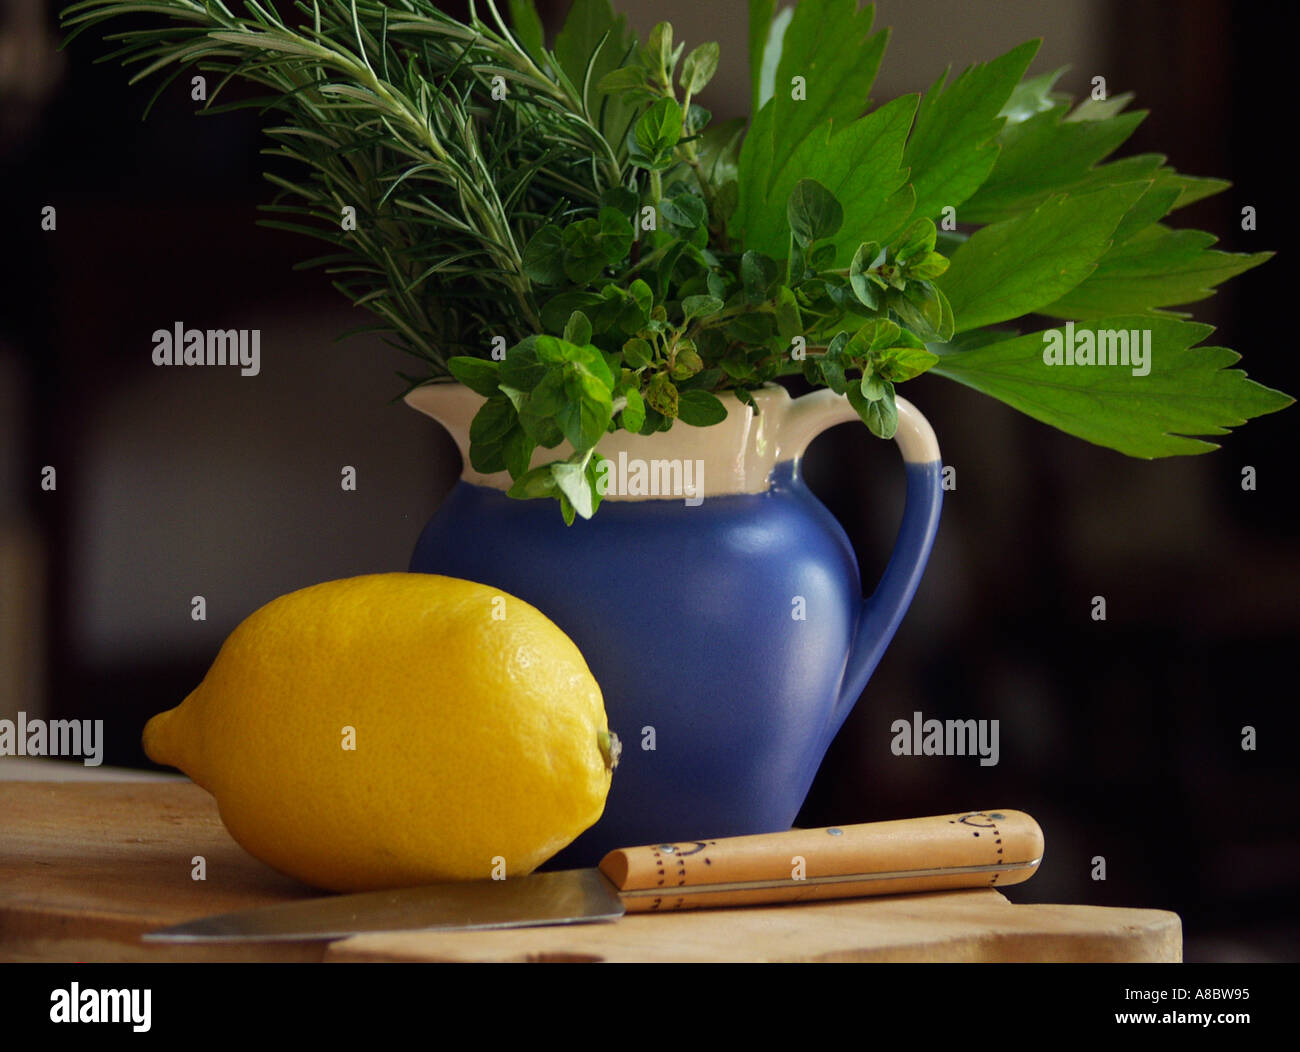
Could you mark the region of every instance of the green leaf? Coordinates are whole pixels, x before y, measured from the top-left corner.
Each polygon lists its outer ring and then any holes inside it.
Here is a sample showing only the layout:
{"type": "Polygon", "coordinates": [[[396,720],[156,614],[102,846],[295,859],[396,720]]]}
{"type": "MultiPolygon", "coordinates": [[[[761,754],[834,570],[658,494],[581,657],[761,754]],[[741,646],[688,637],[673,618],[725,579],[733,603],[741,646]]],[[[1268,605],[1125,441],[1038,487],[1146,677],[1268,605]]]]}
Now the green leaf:
{"type": "Polygon", "coordinates": [[[858,0],[820,0],[816,3],[797,5],[782,38],[771,100],[774,119],[770,127],[770,143],[776,157],[786,157],[816,129],[832,122],[836,127],[850,123],[867,109],[868,97],[881,62],[888,37],[887,30],[871,35],[874,5],[859,8],[858,0]],[[803,78],[804,99],[793,98],[793,80],[797,76],[803,78]]]}
{"type": "Polygon", "coordinates": [[[582,310],[587,313],[589,309],[601,306],[602,299],[599,295],[583,291],[570,291],[559,294],[547,302],[542,308],[542,323],[546,331],[552,333],[562,333],[573,310],[582,310]]]}
{"type": "Polygon", "coordinates": [[[640,199],[636,193],[624,186],[611,186],[602,191],[599,198],[599,203],[603,208],[608,207],[616,210],[624,217],[631,217],[639,208],[640,199]]]}
{"type": "Polygon", "coordinates": [[[832,268],[836,258],[837,253],[834,245],[829,243],[820,243],[809,254],[807,262],[809,269],[819,274],[832,268]]]}
{"type": "Polygon", "coordinates": [[[670,420],[675,419],[678,412],[679,394],[677,389],[665,373],[658,373],[652,377],[647,388],[646,400],[650,408],[670,420]]]}
{"type": "Polygon", "coordinates": [[[609,0],[575,0],[555,41],[554,54],[562,69],[578,92],[582,94],[590,66],[590,86],[585,99],[588,112],[598,116],[601,133],[608,142],[617,145],[623,142],[629,130],[633,115],[640,106],[619,92],[602,92],[598,85],[606,75],[624,64],[624,59],[635,46],[635,37],[628,28],[626,16],[616,16],[609,0]]]}
{"type": "Polygon", "coordinates": [[[1117,313],[1136,313],[1195,302],[1212,295],[1217,285],[1268,260],[1274,253],[1233,254],[1208,249],[1217,240],[1210,234],[1193,230],[1174,230],[1154,225],[1106,254],[1094,272],[1083,282],[1057,300],[1041,308],[1041,313],[1082,320],[1117,313]]]}
{"type": "Polygon", "coordinates": [[[893,385],[886,382],[880,399],[869,400],[865,397],[857,385],[850,385],[847,391],[848,400],[873,435],[885,439],[892,439],[897,431],[898,418],[893,385]]]}
{"type": "Polygon", "coordinates": [[[513,479],[518,479],[528,471],[532,455],[538,444],[520,427],[515,427],[506,437],[503,447],[505,466],[513,479]]]}
{"type": "Polygon", "coordinates": [[[939,214],[945,206],[959,207],[983,184],[997,160],[998,152],[994,139],[1006,121],[999,115],[1038,49],[1041,41],[1033,40],[988,63],[972,65],[944,89],[947,73],[940,77],[924,96],[917,111],[915,125],[903,156],[903,165],[910,168],[916,197],[915,215],[931,217],[939,214]]]}
{"type": "Polygon", "coordinates": [[[599,231],[598,239],[605,262],[610,265],[615,265],[627,257],[634,240],[634,233],[630,222],[626,214],[613,207],[606,206],[601,208],[598,215],[599,231]]]}
{"type": "Polygon", "coordinates": [[[1112,236],[1112,252],[1136,235],[1161,219],[1171,210],[1180,193],[1179,189],[1175,186],[1165,184],[1159,179],[1151,182],[1144,194],[1123,218],[1112,236]]]}
{"type": "Polygon", "coordinates": [[[475,471],[485,474],[492,474],[507,469],[505,438],[499,438],[491,441],[471,443],[469,452],[471,465],[475,471]]]}
{"type": "Polygon", "coordinates": [[[690,230],[700,227],[707,221],[707,208],[704,201],[697,195],[687,192],[683,192],[676,195],[664,197],[659,204],[660,214],[665,220],[675,226],[690,230]]]}
{"type": "Polygon", "coordinates": [[[747,248],[781,259],[787,254],[789,225],[786,207],[790,195],[800,178],[816,179],[843,205],[843,225],[833,241],[841,258],[848,258],[862,241],[882,240],[896,232],[913,210],[914,194],[901,160],[918,99],[912,94],[892,101],[842,128],[822,125],[788,154],[775,155],[761,148],[763,124],[771,119],[771,110],[760,113],[742,148],[739,167],[740,195],[735,212],[728,223],[729,232],[747,248]]]}
{"type": "Polygon", "coordinates": [[[579,345],[585,345],[591,342],[592,330],[591,322],[582,311],[575,310],[570,316],[564,330],[563,337],[565,341],[579,345]]]}
{"type": "Polygon", "coordinates": [[[497,393],[499,378],[499,363],[488,360],[465,356],[456,356],[448,359],[447,363],[449,371],[455,379],[478,394],[488,397],[497,393]]]}
{"type": "Polygon", "coordinates": [[[873,310],[878,309],[880,304],[880,285],[867,273],[880,254],[880,246],[873,241],[859,245],[850,264],[849,273],[850,285],[855,295],[862,304],[873,310]]]}
{"type": "Polygon", "coordinates": [[[529,397],[529,392],[518,389],[502,383],[499,387],[500,393],[505,395],[510,401],[518,413],[526,403],[529,397]]]}
{"type": "Polygon", "coordinates": [[[696,94],[710,82],[716,72],[719,63],[720,47],[716,42],[708,42],[699,45],[689,53],[683,63],[679,83],[683,90],[690,94],[696,94]]]}
{"type": "Polygon", "coordinates": [[[796,241],[806,247],[814,242],[834,235],[841,227],[844,217],[843,208],[834,195],[816,180],[805,178],[796,183],[790,194],[787,206],[787,219],[796,241]]]}
{"type": "Polygon", "coordinates": [[[907,277],[916,279],[927,280],[935,278],[946,272],[950,264],[949,260],[943,255],[937,252],[930,252],[918,260],[911,263],[906,267],[907,277]]]}
{"type": "MultiPolygon", "coordinates": [[[[845,376],[843,364],[838,355],[833,353],[828,349],[827,353],[815,359],[816,363],[827,386],[838,394],[845,394],[849,385],[845,376]]],[[[808,361],[815,361],[811,357],[808,361]]],[[[839,336],[848,336],[843,333],[839,336]]]]}
{"type": "Polygon", "coordinates": [[[665,97],[658,100],[635,124],[635,139],[648,156],[654,157],[672,149],[680,139],[682,124],[682,111],[680,105],[673,99],[665,97]]]}
{"type": "Polygon", "coordinates": [[[1134,99],[1134,93],[1127,92],[1100,99],[1089,97],[1084,99],[1080,104],[1065,120],[1073,122],[1097,122],[1110,119],[1118,115],[1134,99]]]}
{"type": "Polygon", "coordinates": [[[529,337],[507,351],[506,360],[500,364],[499,370],[501,387],[527,392],[533,390],[545,375],[547,370],[546,366],[538,360],[536,349],[536,337],[529,337]]]}
{"type": "Polygon", "coordinates": [[[691,340],[685,339],[679,342],[674,357],[674,363],[670,371],[672,379],[683,382],[703,370],[703,363],[691,340]]]}
{"type": "Polygon", "coordinates": [[[569,500],[577,514],[589,520],[593,513],[593,494],[591,484],[583,465],[567,461],[563,461],[552,465],[552,475],[559,490],[569,500]]]}
{"type": "Polygon", "coordinates": [[[750,114],[756,114],[771,94],[770,87],[765,96],[762,86],[765,56],[770,53],[771,78],[775,77],[775,69],[785,28],[793,11],[787,8],[783,11],[784,19],[779,31],[774,23],[775,0],[749,0],[748,41],[748,54],[751,95],[750,114]]]}
{"type": "Polygon", "coordinates": [[[488,399],[482,405],[471,422],[469,438],[472,444],[477,443],[487,444],[504,440],[507,434],[515,424],[517,416],[513,406],[505,396],[498,394],[488,399]]]}
{"type": "Polygon", "coordinates": [[[941,311],[940,321],[936,335],[938,341],[946,343],[951,341],[954,337],[956,332],[955,315],[950,302],[943,289],[936,285],[932,285],[934,291],[939,300],[941,311]]]}
{"type": "Polygon", "coordinates": [[[862,374],[858,389],[862,398],[869,402],[879,401],[885,398],[889,390],[888,382],[877,376],[872,372],[862,374]]]}
{"type": "Polygon", "coordinates": [[[796,297],[792,290],[785,286],[781,286],[777,292],[775,317],[777,334],[786,340],[792,340],[796,336],[803,335],[805,330],[801,319],[796,297]]]}
{"type": "Polygon", "coordinates": [[[624,428],[630,432],[636,433],[640,431],[645,421],[646,410],[645,403],[639,391],[634,388],[630,388],[625,392],[626,404],[621,414],[621,421],[624,428]]]}
{"type": "Polygon", "coordinates": [[[876,366],[879,375],[892,382],[903,382],[929,370],[940,361],[939,356],[927,350],[904,347],[894,347],[885,352],[876,366]]]}
{"type": "Polygon", "coordinates": [[[1125,184],[1081,195],[1058,194],[1023,216],[980,229],[953,255],[950,268],[937,282],[949,299],[959,332],[1015,318],[1050,304],[1086,279],[1109,247],[1112,231],[1145,190],[1144,184],[1125,184]]]}
{"type": "Polygon", "coordinates": [[[567,399],[554,416],[565,437],[577,452],[594,447],[606,430],[612,417],[612,399],[610,389],[585,366],[577,362],[565,366],[564,391],[567,399]]]}
{"type": "Polygon", "coordinates": [[[1180,195],[1173,207],[1175,211],[1205,198],[1215,195],[1227,189],[1232,185],[1229,181],[1220,179],[1187,176],[1169,169],[1164,169],[1161,174],[1167,176],[1171,182],[1179,187],[1180,195]]]}
{"type": "Polygon", "coordinates": [[[1001,149],[988,179],[963,205],[960,216],[963,221],[977,223],[995,222],[1036,206],[1053,193],[1070,187],[1083,178],[1092,166],[1110,154],[1131,136],[1147,114],[1143,111],[1120,115],[1106,120],[1064,121],[1068,106],[1061,105],[1005,130],[1000,137],[1001,149]]]}
{"type": "Polygon", "coordinates": [[[638,337],[629,339],[623,344],[622,351],[626,363],[634,370],[649,365],[653,358],[653,349],[647,340],[638,337]]]}
{"type": "Polygon", "coordinates": [[[914,221],[895,241],[890,248],[890,254],[897,263],[904,266],[912,261],[928,255],[934,251],[936,236],[936,227],[931,219],[923,217],[914,221]]]}
{"type": "Polygon", "coordinates": [[[746,251],[741,258],[740,276],[746,299],[751,305],[763,302],[767,297],[767,291],[776,280],[779,272],[777,263],[769,257],[753,251],[746,251]]]}
{"type": "Polygon", "coordinates": [[[1248,379],[1244,372],[1230,368],[1241,356],[1225,347],[1194,347],[1214,330],[1207,325],[1161,316],[1123,315],[1074,326],[1075,342],[1084,329],[1091,331],[1096,345],[1099,331],[1119,333],[1150,330],[1150,354],[1146,361],[1147,375],[1133,375],[1133,365],[1048,365],[1043,358],[1048,346],[1041,331],[944,356],[932,371],[992,396],[1044,423],[1085,440],[1136,457],[1148,458],[1206,452],[1218,446],[1191,436],[1227,434],[1229,428],[1290,405],[1295,399],[1248,379]]]}
{"type": "Polygon", "coordinates": [[[736,316],[729,321],[725,329],[726,335],[730,338],[745,344],[756,345],[762,344],[776,334],[776,324],[772,314],[764,312],[754,312],[736,316]]]}
{"type": "Polygon", "coordinates": [[[588,218],[571,224],[564,229],[562,236],[564,274],[572,283],[580,285],[588,283],[603,271],[607,263],[600,235],[601,229],[598,219],[588,218]]]}
{"type": "Polygon", "coordinates": [[[564,260],[564,231],[558,225],[548,224],[538,229],[525,247],[522,257],[523,270],[530,280],[542,285],[559,285],[565,281],[564,260]]]}
{"type": "Polygon", "coordinates": [[[548,342],[554,345],[559,351],[559,360],[567,363],[571,362],[581,365],[604,385],[608,391],[615,383],[614,375],[604,355],[597,347],[589,345],[579,345],[550,337],[543,336],[538,338],[539,348],[546,346],[548,342]]]}
{"type": "Polygon", "coordinates": [[[564,374],[563,368],[552,365],[547,367],[545,375],[530,393],[529,398],[520,414],[520,420],[526,427],[530,419],[549,418],[554,416],[565,403],[564,374]]]}
{"type": "Polygon", "coordinates": [[[661,21],[654,26],[640,55],[641,62],[650,72],[660,78],[665,85],[670,84],[672,71],[675,64],[673,44],[673,28],[670,23],[661,21]]]}
{"type": "Polygon", "coordinates": [[[532,0],[509,0],[510,21],[513,34],[516,39],[533,60],[540,65],[545,62],[544,33],[540,17],[532,0]]]}
{"type": "Polygon", "coordinates": [[[645,72],[642,68],[634,66],[627,66],[613,70],[602,77],[598,86],[601,92],[608,94],[615,94],[646,86],[646,79],[645,72]]]}
{"type": "Polygon", "coordinates": [[[718,313],[723,309],[724,304],[722,300],[711,295],[687,296],[682,302],[685,325],[695,318],[706,318],[718,313]]]}
{"type": "Polygon", "coordinates": [[[747,122],[741,117],[716,124],[712,124],[703,131],[697,141],[698,160],[707,180],[716,190],[727,184],[734,184],[737,178],[739,153],[747,122]]]}
{"type": "Polygon", "coordinates": [[[717,367],[704,369],[685,379],[678,382],[678,392],[698,389],[707,391],[715,389],[725,375],[722,369],[717,367]]]}
{"type": "Polygon", "coordinates": [[[900,340],[900,330],[897,324],[886,319],[872,319],[863,324],[848,340],[843,349],[843,358],[861,367],[873,360],[875,356],[872,352],[888,349],[898,344],[900,340]]]}
{"type": "Polygon", "coordinates": [[[890,292],[888,303],[905,325],[924,339],[945,342],[953,335],[951,330],[945,335],[941,334],[944,312],[939,290],[930,282],[909,282],[903,292],[890,292]]]}
{"type": "Polygon", "coordinates": [[[1060,69],[1022,80],[1012,92],[1010,97],[999,113],[1006,121],[1008,127],[1029,119],[1039,113],[1050,110],[1062,100],[1060,96],[1053,93],[1052,89],[1056,82],[1068,67],[1061,67],[1060,69]]]}
{"type": "Polygon", "coordinates": [[[653,292],[648,284],[643,280],[638,278],[632,282],[628,289],[629,294],[640,310],[648,316],[653,307],[653,292]]]}
{"type": "Polygon", "coordinates": [[[554,497],[560,492],[552,472],[553,464],[545,464],[528,471],[516,480],[507,492],[508,496],[520,499],[532,499],[554,497]]]}
{"type": "Polygon", "coordinates": [[[727,411],[723,403],[715,395],[703,390],[693,389],[680,392],[678,407],[678,419],[691,426],[700,427],[710,426],[726,419],[727,411]]]}

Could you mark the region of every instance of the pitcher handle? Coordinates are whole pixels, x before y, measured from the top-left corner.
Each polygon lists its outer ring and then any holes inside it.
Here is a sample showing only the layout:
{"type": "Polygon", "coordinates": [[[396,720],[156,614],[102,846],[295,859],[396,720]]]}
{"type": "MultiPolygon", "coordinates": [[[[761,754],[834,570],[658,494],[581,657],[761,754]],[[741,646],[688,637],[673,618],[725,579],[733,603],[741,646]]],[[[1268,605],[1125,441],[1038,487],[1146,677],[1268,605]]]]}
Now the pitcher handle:
{"type": "MultiPolygon", "coordinates": [[[[863,601],[846,665],[840,694],[831,716],[831,733],[838,731],[872,675],[912,601],[924,571],[938,527],[942,503],[942,466],[939,446],[931,425],[914,405],[900,397],[896,399],[899,424],[894,438],[905,463],[907,486],[903,516],[890,560],[874,592],[863,601]]],[[[840,422],[859,419],[846,398],[825,389],[797,398],[782,428],[782,446],[801,451],[818,433],[840,422]]]]}

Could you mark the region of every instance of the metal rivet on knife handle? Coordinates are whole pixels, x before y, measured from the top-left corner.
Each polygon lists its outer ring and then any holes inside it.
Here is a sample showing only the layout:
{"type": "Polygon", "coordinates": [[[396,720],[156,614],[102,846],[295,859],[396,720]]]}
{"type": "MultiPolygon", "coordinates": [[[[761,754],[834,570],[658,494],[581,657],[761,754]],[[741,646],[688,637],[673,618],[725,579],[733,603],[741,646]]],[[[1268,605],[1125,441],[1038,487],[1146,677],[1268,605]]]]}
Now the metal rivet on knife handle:
{"type": "Polygon", "coordinates": [[[792,830],[788,832],[624,849],[612,852],[600,862],[600,869],[616,887],[629,913],[905,893],[982,886],[1000,887],[1025,881],[1034,873],[1043,855],[1043,835],[1033,817],[1015,810],[963,812],[933,817],[838,827],[839,836],[826,829],[792,830]]]}

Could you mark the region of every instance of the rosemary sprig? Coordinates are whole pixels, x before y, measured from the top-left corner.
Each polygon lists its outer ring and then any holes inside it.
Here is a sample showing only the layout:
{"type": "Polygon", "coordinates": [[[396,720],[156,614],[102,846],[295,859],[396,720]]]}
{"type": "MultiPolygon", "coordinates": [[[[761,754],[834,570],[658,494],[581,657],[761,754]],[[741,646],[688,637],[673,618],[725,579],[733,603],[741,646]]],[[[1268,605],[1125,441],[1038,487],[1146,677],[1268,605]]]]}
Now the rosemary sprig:
{"type": "Polygon", "coordinates": [[[588,114],[584,93],[558,68],[542,68],[512,35],[491,0],[483,6],[488,18],[457,22],[425,0],[316,0],[294,4],[302,22],[292,25],[258,0],[247,0],[242,16],[221,0],[81,0],[63,12],[72,35],[125,15],[149,15],[152,23],[106,35],[121,45],[104,59],[139,66],[132,83],[175,65],[159,92],[187,67],[220,77],[206,102],[208,112],[250,107],[281,113],[283,122],[266,130],[277,145],[262,152],[290,164],[266,176],[280,191],[265,209],[280,216],[262,224],[313,236],[336,247],[303,265],[322,266],[350,301],[378,315],[391,342],[426,361],[432,374],[445,376],[448,356],[479,352],[498,334],[511,343],[540,330],[539,304],[521,263],[523,247],[546,221],[594,215],[601,192],[624,181],[625,167],[588,114]],[[268,88],[268,95],[228,105],[214,104],[232,78],[268,88]]]}

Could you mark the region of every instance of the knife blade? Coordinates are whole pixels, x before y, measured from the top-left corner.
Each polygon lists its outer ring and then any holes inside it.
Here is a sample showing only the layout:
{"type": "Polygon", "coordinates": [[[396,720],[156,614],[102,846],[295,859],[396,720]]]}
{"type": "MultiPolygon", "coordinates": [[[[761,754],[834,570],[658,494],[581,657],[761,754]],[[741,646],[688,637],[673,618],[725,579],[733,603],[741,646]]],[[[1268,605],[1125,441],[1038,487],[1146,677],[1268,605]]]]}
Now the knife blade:
{"type": "Polygon", "coordinates": [[[479,880],[325,897],[208,917],[143,934],[143,941],[176,943],[241,941],[330,940],[373,932],[507,928],[612,921],[629,912],[657,912],[909,893],[981,886],[1003,887],[1029,880],[1041,862],[1044,840],[1036,821],[1022,811],[972,811],[933,817],[644,846],[610,851],[597,868],[538,873],[501,880],[479,880]]]}

